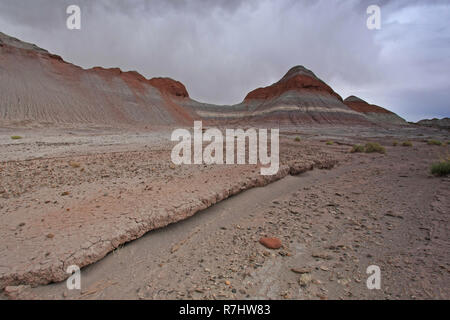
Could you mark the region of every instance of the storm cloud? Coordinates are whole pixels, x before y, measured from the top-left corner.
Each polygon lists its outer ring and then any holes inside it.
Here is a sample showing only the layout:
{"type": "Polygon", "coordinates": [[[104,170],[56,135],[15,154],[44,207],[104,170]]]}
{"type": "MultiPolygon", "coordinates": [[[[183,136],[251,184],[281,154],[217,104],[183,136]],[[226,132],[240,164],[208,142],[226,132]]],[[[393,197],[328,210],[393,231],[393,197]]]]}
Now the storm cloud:
{"type": "Polygon", "coordinates": [[[233,104],[242,101],[247,92],[261,86],[266,86],[278,80],[294,65],[304,65],[330,85],[342,96],[357,95],[371,103],[383,106],[412,121],[424,118],[450,116],[450,82],[448,74],[450,66],[450,4],[446,1],[376,1],[246,0],[183,0],[178,1],[158,0],[133,0],[129,1],[111,0],[0,0],[0,31],[25,41],[33,43],[63,57],[67,61],[88,68],[95,66],[119,67],[125,70],[135,70],[147,77],[167,76],[183,82],[193,99],[218,104],[233,104]],[[82,30],[67,30],[66,25],[66,7],[72,3],[81,7],[82,30]],[[366,27],[367,7],[372,4],[381,6],[381,30],[370,30],[366,27]]]}

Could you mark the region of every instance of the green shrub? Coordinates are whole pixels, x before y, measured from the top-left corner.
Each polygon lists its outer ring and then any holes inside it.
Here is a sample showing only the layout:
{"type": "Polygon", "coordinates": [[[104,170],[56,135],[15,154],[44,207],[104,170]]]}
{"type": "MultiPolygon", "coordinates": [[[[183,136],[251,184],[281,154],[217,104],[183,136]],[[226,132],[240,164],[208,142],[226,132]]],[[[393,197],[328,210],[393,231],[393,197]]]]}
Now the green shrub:
{"type": "Polygon", "coordinates": [[[300,137],[296,137],[295,140],[296,142],[300,142],[301,141],[300,137]]]}
{"type": "Polygon", "coordinates": [[[402,146],[409,147],[413,146],[412,142],[410,141],[404,141],[402,144],[402,146]]]}
{"type": "Polygon", "coordinates": [[[393,144],[393,146],[397,146],[398,145],[398,141],[394,141],[393,144]]]}
{"type": "Polygon", "coordinates": [[[15,140],[22,139],[22,137],[20,136],[11,136],[11,139],[15,140]]]}
{"type": "Polygon", "coordinates": [[[327,141],[326,144],[328,145],[332,145],[335,143],[332,141],[327,141]]]}
{"type": "Polygon", "coordinates": [[[450,160],[446,160],[436,163],[434,163],[431,167],[431,172],[433,175],[440,176],[445,176],[449,174],[450,172],[450,160]]]}
{"type": "Polygon", "coordinates": [[[438,140],[428,140],[427,143],[429,145],[434,145],[441,146],[442,144],[442,142],[438,140]]]}
{"type": "Polygon", "coordinates": [[[366,146],[358,145],[354,145],[351,150],[350,152],[353,153],[363,153],[361,152],[370,153],[380,153],[385,154],[386,152],[385,148],[378,143],[372,142],[370,142],[365,145],[366,146]]]}
{"type": "Polygon", "coordinates": [[[385,148],[378,143],[372,142],[365,144],[365,152],[368,153],[380,153],[385,154],[386,152],[385,148]]]}
{"type": "Polygon", "coordinates": [[[360,145],[354,145],[352,149],[351,148],[351,153],[357,153],[364,152],[365,150],[364,146],[360,145]]]}

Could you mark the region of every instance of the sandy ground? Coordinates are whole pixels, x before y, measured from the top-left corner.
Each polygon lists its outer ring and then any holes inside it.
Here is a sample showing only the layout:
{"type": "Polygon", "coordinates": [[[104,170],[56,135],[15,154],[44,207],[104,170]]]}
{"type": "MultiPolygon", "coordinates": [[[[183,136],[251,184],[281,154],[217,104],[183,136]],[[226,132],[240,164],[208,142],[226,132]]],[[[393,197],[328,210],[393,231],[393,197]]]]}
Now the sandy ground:
{"type": "Polygon", "coordinates": [[[0,135],[1,157],[0,211],[2,243],[0,266],[3,284],[7,285],[3,298],[96,299],[220,299],[233,298],[306,299],[344,299],[449,298],[450,279],[449,238],[449,178],[434,178],[429,173],[429,164],[449,154],[449,147],[428,146],[424,141],[432,137],[448,140],[447,132],[425,129],[405,129],[311,128],[285,128],[282,140],[282,162],[285,167],[277,182],[261,180],[255,166],[213,166],[171,167],[167,157],[170,147],[165,141],[169,131],[125,133],[109,132],[60,132],[34,133],[5,130],[0,135]],[[86,265],[82,270],[82,290],[68,291],[65,282],[36,286],[40,283],[65,280],[64,267],[74,263],[86,265]],[[387,154],[349,154],[350,144],[367,140],[378,141],[387,146],[387,154]],[[382,272],[382,290],[367,290],[365,269],[370,265],[378,265],[382,272]],[[279,250],[269,250],[257,242],[263,236],[278,237],[283,245],[279,250]],[[391,146],[393,140],[413,140],[414,147],[391,146]],[[8,137],[14,134],[24,135],[24,139],[13,141],[8,137]],[[330,170],[320,170],[337,162],[338,166],[330,170]],[[302,137],[301,143],[293,141],[296,136],[302,137]],[[297,177],[288,174],[306,171],[297,177]],[[332,145],[325,145],[328,140],[337,141],[332,145]],[[34,286],[13,286],[29,283],[34,286]]]}

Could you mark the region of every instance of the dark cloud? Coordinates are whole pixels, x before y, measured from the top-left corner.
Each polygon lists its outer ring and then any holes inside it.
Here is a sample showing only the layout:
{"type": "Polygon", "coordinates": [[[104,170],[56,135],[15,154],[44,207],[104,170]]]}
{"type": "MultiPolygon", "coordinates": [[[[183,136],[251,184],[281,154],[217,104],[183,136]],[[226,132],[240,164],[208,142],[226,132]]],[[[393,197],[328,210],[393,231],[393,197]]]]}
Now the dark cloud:
{"type": "Polygon", "coordinates": [[[444,70],[450,69],[450,30],[448,24],[450,9],[447,1],[372,1],[250,0],[246,1],[232,0],[159,0],[155,1],[135,0],[124,1],[116,0],[0,0],[0,31],[38,45],[62,56],[66,60],[87,68],[98,65],[138,71],[147,77],[169,76],[185,83],[192,97],[207,102],[228,104],[240,102],[248,91],[277,81],[291,66],[302,64],[309,68],[344,96],[357,93],[367,100],[390,108],[410,120],[416,120],[424,115],[449,115],[448,99],[444,92],[450,91],[450,85],[444,70]],[[65,28],[66,9],[69,4],[78,4],[82,10],[82,31],[70,31],[65,28]],[[378,32],[366,29],[367,6],[376,3],[382,7],[382,28],[378,32]],[[421,111],[420,102],[428,103],[426,112],[421,111]]]}

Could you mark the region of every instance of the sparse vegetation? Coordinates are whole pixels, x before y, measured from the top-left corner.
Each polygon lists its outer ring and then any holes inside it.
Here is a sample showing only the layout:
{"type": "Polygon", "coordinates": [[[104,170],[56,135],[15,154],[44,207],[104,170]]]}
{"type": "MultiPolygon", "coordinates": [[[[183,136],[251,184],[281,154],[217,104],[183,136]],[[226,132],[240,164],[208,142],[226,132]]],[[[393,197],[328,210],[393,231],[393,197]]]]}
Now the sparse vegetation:
{"type": "Polygon", "coordinates": [[[335,143],[332,141],[327,141],[326,144],[328,145],[332,145],[335,143]]]}
{"type": "Polygon", "coordinates": [[[385,154],[386,152],[385,148],[378,143],[372,142],[365,144],[365,152],[368,153],[380,153],[385,154]]]}
{"type": "Polygon", "coordinates": [[[72,168],[79,168],[81,166],[80,163],[72,161],[72,162],[69,163],[72,168]]]}
{"type": "Polygon", "coordinates": [[[295,140],[296,142],[300,142],[301,140],[301,138],[300,137],[296,137],[295,140]]]}
{"type": "Polygon", "coordinates": [[[398,141],[394,141],[393,144],[393,146],[397,146],[398,145],[398,141]]]}
{"type": "Polygon", "coordinates": [[[431,172],[433,175],[440,176],[445,176],[449,174],[450,172],[450,159],[446,159],[448,160],[444,160],[437,163],[434,163],[431,167],[431,172]]]}
{"type": "Polygon", "coordinates": [[[429,145],[434,145],[441,146],[442,144],[442,142],[438,140],[434,140],[435,139],[431,140],[428,140],[427,143],[429,145]]]}
{"type": "Polygon", "coordinates": [[[10,137],[12,138],[10,139],[17,140],[22,139],[22,136],[15,135],[10,137]]]}
{"type": "Polygon", "coordinates": [[[370,142],[365,145],[366,146],[360,145],[354,145],[350,152],[353,153],[364,153],[362,152],[369,153],[380,153],[385,154],[386,152],[385,148],[378,143],[372,142],[370,142]]]}
{"type": "Polygon", "coordinates": [[[358,153],[365,152],[365,150],[364,146],[360,145],[354,145],[352,149],[351,148],[351,153],[358,153]]]}
{"type": "Polygon", "coordinates": [[[404,141],[402,144],[402,146],[407,147],[412,147],[413,145],[411,141],[404,141]]]}

